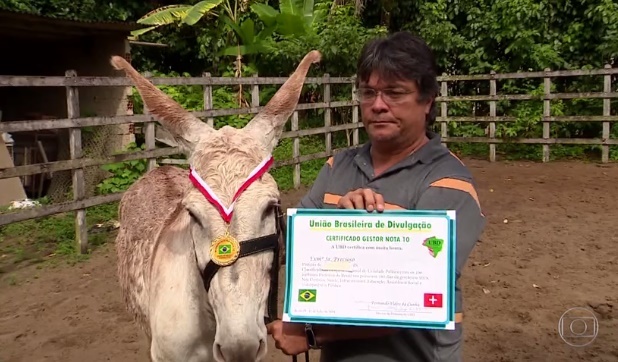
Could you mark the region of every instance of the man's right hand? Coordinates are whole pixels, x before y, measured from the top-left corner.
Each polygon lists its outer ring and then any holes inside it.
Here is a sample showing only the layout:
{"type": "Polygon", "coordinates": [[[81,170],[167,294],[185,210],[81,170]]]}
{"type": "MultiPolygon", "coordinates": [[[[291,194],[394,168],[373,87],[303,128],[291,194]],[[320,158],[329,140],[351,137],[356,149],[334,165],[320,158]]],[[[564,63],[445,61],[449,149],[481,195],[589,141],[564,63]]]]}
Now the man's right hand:
{"type": "Polygon", "coordinates": [[[346,194],[340,199],[337,205],[338,208],[353,209],[365,209],[369,212],[376,210],[380,212],[384,211],[384,200],[381,194],[379,194],[370,189],[357,189],[346,194]]]}

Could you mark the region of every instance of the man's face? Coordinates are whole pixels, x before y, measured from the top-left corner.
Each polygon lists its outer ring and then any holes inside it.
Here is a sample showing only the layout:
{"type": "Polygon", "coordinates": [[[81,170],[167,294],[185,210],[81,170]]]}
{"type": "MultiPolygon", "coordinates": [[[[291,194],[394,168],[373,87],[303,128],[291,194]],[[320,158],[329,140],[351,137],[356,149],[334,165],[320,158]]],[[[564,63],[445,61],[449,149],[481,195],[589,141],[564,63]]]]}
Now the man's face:
{"type": "Polygon", "coordinates": [[[418,101],[419,95],[417,86],[414,82],[402,81],[387,82],[382,80],[374,72],[366,83],[361,83],[359,87],[360,95],[360,106],[363,123],[372,142],[377,143],[391,142],[402,143],[407,139],[413,141],[425,134],[426,115],[431,110],[431,99],[423,102],[418,101]]]}

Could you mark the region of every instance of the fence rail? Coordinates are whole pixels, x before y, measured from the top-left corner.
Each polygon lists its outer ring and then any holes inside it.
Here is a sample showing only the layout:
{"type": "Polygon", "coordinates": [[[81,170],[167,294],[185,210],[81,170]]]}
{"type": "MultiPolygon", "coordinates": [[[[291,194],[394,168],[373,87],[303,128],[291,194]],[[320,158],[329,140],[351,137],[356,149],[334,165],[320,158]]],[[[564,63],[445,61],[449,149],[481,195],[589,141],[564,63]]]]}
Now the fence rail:
{"type": "MultiPolygon", "coordinates": [[[[436,100],[440,107],[436,122],[440,127],[440,133],[444,143],[480,143],[489,144],[489,161],[496,161],[496,145],[505,143],[536,144],[543,146],[543,161],[548,163],[551,144],[581,144],[602,146],[602,162],[609,162],[609,145],[618,145],[618,139],[610,139],[610,124],[618,120],[618,116],[611,115],[610,100],[618,97],[618,92],[612,91],[612,76],[618,74],[618,69],[606,65],[604,69],[585,70],[553,71],[474,75],[443,75],[438,78],[442,90],[436,100]],[[503,100],[542,100],[544,113],[540,120],[544,126],[542,138],[525,138],[503,139],[496,138],[496,124],[516,121],[515,116],[497,116],[496,108],[497,102],[503,100]],[[603,114],[595,116],[551,116],[551,100],[603,99],[603,114]],[[603,122],[602,138],[550,138],[550,124],[560,122],[603,122]],[[603,92],[562,93],[551,93],[552,77],[603,76],[603,92]],[[497,94],[497,80],[524,79],[543,78],[544,93],[540,95],[520,94],[497,94]],[[485,101],[489,103],[489,116],[454,117],[448,115],[448,104],[460,101],[485,101]],[[449,122],[488,122],[487,137],[448,137],[448,126],[449,122]],[[448,96],[449,84],[457,81],[489,81],[489,95],[448,96]]],[[[79,106],[79,87],[133,86],[127,77],[80,77],[73,71],[67,71],[65,77],[13,76],[0,76],[0,87],[66,87],[68,117],[62,119],[30,120],[0,122],[0,133],[8,133],[57,129],[69,129],[71,159],[67,160],[26,165],[0,169],[0,179],[28,176],[36,174],[71,170],[73,178],[73,201],[54,205],[0,214],[0,226],[16,222],[67,212],[76,212],[76,241],[82,253],[87,251],[87,237],[85,221],[86,208],[120,200],[122,193],[86,198],[84,194],[83,168],[131,160],[149,159],[148,169],[155,167],[157,159],[178,154],[179,150],[174,147],[155,148],[154,118],[147,114],[139,115],[104,117],[80,117],[79,106]],[[81,128],[92,126],[121,125],[131,123],[144,123],[146,150],[98,158],[83,157],[81,146],[81,128]]],[[[339,131],[351,132],[350,147],[359,147],[359,131],[363,126],[359,119],[359,106],[354,95],[354,77],[331,77],[326,73],[323,77],[308,77],[305,84],[317,84],[323,87],[323,101],[313,103],[299,103],[291,118],[291,130],[283,133],[282,139],[293,139],[293,157],[286,160],[276,160],[275,167],[293,165],[293,187],[300,187],[300,166],[303,162],[331,156],[346,148],[332,149],[332,133],[339,131]],[[299,130],[299,110],[324,109],[324,127],[299,130]],[[300,154],[300,141],[302,137],[325,134],[324,151],[306,155],[300,154]],[[331,87],[334,83],[352,85],[351,100],[335,101],[331,100],[331,87]],[[332,125],[332,108],[352,108],[352,122],[332,125]]],[[[212,77],[206,72],[203,77],[148,77],[156,85],[202,85],[204,90],[204,110],[191,113],[206,120],[212,127],[215,117],[258,113],[264,107],[259,105],[260,85],[281,85],[289,78],[283,77],[252,77],[240,78],[212,77]],[[229,109],[213,109],[213,86],[246,85],[251,86],[251,107],[229,109]]],[[[185,160],[163,159],[160,163],[183,164],[185,160]]]]}
{"type": "MultiPolygon", "coordinates": [[[[132,86],[131,80],[124,77],[91,77],[31,76],[0,76],[0,87],[50,87],[85,86],[89,87],[96,86],[132,86]]],[[[472,81],[479,80],[496,80],[542,78],[553,78],[618,74],[618,70],[607,64],[604,69],[580,70],[561,70],[553,71],[549,70],[534,72],[496,73],[473,75],[444,75],[438,76],[438,82],[472,81]]],[[[285,77],[241,77],[237,78],[227,77],[147,77],[154,85],[240,85],[275,85],[282,84],[289,78],[285,77]]],[[[354,82],[354,77],[328,77],[329,84],[348,84],[354,82]]],[[[324,84],[325,77],[306,77],[306,84],[324,84]]]]}

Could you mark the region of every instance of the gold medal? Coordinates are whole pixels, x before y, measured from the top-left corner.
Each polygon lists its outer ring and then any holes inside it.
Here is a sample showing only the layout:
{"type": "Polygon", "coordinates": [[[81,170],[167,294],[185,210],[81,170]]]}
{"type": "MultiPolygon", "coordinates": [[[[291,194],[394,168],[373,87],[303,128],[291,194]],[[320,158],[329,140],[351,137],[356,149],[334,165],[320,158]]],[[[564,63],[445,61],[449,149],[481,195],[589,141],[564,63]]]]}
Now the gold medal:
{"type": "Polygon", "coordinates": [[[240,252],[240,245],[238,241],[231,235],[226,230],[225,234],[214,239],[211,245],[210,250],[210,254],[212,262],[220,266],[226,266],[234,263],[238,259],[240,252]]]}

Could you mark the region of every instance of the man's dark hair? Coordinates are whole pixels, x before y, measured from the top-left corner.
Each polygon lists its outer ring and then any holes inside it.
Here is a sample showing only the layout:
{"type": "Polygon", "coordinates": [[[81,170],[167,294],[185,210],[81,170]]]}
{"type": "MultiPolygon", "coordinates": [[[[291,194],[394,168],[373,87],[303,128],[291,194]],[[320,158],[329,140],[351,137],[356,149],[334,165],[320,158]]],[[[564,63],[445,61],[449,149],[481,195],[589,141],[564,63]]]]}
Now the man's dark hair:
{"type": "MultiPolygon", "coordinates": [[[[423,101],[439,95],[439,86],[437,80],[437,65],[433,53],[423,39],[408,32],[402,31],[390,35],[386,37],[372,40],[365,44],[361,52],[357,67],[357,85],[361,82],[368,82],[369,78],[374,71],[387,80],[395,80],[414,81],[419,89],[419,100],[423,101]]],[[[435,102],[434,102],[425,122],[428,128],[434,123],[436,115],[435,102]]]]}

